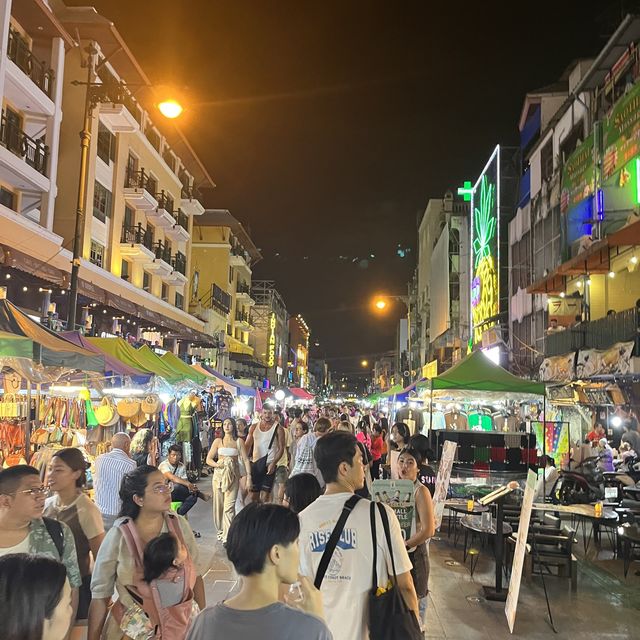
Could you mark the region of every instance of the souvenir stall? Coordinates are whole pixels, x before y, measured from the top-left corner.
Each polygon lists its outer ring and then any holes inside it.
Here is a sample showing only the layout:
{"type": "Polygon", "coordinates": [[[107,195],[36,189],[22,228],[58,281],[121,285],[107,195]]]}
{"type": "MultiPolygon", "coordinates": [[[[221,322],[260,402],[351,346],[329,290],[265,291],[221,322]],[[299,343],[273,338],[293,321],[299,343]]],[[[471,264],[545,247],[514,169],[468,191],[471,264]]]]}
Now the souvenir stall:
{"type": "MultiPolygon", "coordinates": [[[[522,421],[513,413],[515,405],[523,412],[544,417],[545,384],[518,378],[487,358],[481,351],[473,353],[443,374],[424,383],[426,389],[423,397],[429,409],[426,413],[424,433],[428,436],[439,461],[444,442],[448,440],[458,443],[451,482],[452,494],[457,496],[482,495],[509,480],[525,478],[528,468],[537,469],[538,455],[536,431],[531,420],[522,421]]],[[[542,453],[546,453],[547,438],[542,438],[542,453]]],[[[547,430],[554,425],[546,424],[547,430]]]]}

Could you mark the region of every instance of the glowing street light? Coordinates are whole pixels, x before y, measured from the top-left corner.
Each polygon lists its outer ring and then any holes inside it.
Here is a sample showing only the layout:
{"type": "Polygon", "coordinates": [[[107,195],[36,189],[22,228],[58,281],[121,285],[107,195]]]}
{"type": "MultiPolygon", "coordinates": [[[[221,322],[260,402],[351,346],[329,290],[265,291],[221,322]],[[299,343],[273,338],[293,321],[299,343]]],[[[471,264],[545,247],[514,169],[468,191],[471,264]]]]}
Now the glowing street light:
{"type": "Polygon", "coordinates": [[[161,102],[157,105],[159,110],[162,115],[169,119],[174,119],[179,117],[183,113],[183,108],[181,104],[177,101],[173,99],[168,99],[161,102]]]}
{"type": "Polygon", "coordinates": [[[361,361],[361,366],[366,368],[369,365],[368,360],[365,359],[361,361]]]}
{"type": "Polygon", "coordinates": [[[375,307],[380,310],[384,310],[387,306],[387,302],[383,299],[377,299],[375,303],[375,307]]]}

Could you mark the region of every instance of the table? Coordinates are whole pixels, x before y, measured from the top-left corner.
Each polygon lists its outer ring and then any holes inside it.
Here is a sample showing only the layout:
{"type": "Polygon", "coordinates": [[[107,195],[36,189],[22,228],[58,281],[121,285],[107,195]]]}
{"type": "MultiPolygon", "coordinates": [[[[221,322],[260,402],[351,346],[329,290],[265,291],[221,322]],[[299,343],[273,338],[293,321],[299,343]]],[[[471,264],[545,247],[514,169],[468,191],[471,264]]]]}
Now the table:
{"type": "MultiPolygon", "coordinates": [[[[478,533],[486,536],[496,535],[497,526],[497,522],[495,518],[491,518],[491,524],[489,528],[483,528],[482,523],[481,516],[467,514],[460,519],[460,524],[465,530],[465,535],[463,557],[463,562],[466,562],[467,550],[468,532],[478,533]]],[[[507,523],[502,523],[502,534],[504,538],[512,534],[513,530],[512,526],[507,523]]]]}
{"type": "Polygon", "coordinates": [[[631,562],[631,551],[633,546],[640,546],[640,527],[637,525],[631,525],[627,524],[620,527],[618,532],[619,538],[622,541],[623,553],[624,576],[626,579],[631,562]]]}
{"type": "Polygon", "coordinates": [[[445,504],[449,511],[448,516],[448,537],[451,537],[452,528],[451,524],[453,519],[454,547],[456,547],[458,538],[457,531],[458,514],[471,515],[480,515],[485,512],[489,511],[490,507],[474,503],[473,510],[469,511],[467,507],[467,501],[447,501],[445,504]]]}

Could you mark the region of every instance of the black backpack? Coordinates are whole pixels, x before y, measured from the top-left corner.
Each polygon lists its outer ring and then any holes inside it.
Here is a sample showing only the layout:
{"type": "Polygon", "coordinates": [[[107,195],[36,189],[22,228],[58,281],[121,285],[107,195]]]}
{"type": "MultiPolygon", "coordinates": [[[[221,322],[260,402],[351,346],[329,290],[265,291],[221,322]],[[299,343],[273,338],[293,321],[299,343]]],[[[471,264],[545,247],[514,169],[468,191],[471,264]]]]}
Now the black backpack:
{"type": "Polygon", "coordinates": [[[59,521],[46,517],[42,517],[45,527],[57,550],[61,561],[62,561],[64,550],[64,534],[62,525],[59,521]]]}

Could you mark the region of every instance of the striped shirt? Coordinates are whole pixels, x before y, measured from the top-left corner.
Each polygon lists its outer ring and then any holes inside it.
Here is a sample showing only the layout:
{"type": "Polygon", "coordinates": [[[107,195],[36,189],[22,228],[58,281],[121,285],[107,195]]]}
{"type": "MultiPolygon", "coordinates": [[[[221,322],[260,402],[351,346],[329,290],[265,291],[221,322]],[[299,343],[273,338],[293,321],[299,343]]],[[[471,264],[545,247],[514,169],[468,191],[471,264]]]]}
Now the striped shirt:
{"type": "Polygon", "coordinates": [[[115,516],[119,514],[121,506],[119,491],[123,477],[128,473],[136,469],[136,462],[129,457],[125,452],[119,449],[115,449],[99,456],[95,459],[95,475],[94,480],[95,502],[102,515],[115,516]]]}

